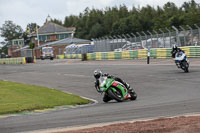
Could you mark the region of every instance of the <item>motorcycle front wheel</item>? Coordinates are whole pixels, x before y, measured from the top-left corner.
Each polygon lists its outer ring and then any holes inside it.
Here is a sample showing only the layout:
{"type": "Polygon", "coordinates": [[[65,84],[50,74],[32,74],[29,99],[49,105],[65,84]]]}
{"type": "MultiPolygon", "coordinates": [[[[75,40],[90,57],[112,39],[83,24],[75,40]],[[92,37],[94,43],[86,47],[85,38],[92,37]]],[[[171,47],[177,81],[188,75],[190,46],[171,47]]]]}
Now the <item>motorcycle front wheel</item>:
{"type": "Polygon", "coordinates": [[[123,100],[123,96],[118,92],[119,91],[115,92],[111,89],[109,89],[108,92],[109,96],[110,96],[114,99],[119,102],[122,102],[123,100]]]}
{"type": "Polygon", "coordinates": [[[106,103],[110,101],[111,100],[113,99],[107,95],[109,94],[105,94],[103,98],[103,101],[106,103]]]}

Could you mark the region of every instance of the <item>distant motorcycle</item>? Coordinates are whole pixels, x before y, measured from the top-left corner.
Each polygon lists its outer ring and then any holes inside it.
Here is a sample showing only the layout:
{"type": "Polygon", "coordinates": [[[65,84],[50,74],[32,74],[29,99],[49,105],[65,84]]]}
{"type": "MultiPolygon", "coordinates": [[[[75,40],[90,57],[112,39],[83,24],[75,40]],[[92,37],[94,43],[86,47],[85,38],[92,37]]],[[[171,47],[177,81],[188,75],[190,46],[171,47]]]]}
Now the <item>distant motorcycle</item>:
{"type": "Polygon", "coordinates": [[[189,60],[188,62],[187,57],[185,53],[181,51],[179,52],[177,52],[175,56],[175,62],[178,68],[182,68],[181,69],[185,71],[183,72],[187,72],[185,73],[189,72],[189,68],[188,70],[189,66],[189,60]]]}
{"type": "MultiPolygon", "coordinates": [[[[105,93],[112,99],[118,101],[118,102],[122,102],[122,101],[130,99],[131,100],[136,100],[137,96],[137,95],[133,90],[130,92],[128,92],[128,90],[123,84],[119,82],[114,80],[114,79],[106,77],[107,76],[102,76],[97,80],[99,80],[99,84],[100,88],[98,89],[96,88],[98,92],[105,93]]],[[[104,102],[106,102],[105,100],[104,102]]]]}

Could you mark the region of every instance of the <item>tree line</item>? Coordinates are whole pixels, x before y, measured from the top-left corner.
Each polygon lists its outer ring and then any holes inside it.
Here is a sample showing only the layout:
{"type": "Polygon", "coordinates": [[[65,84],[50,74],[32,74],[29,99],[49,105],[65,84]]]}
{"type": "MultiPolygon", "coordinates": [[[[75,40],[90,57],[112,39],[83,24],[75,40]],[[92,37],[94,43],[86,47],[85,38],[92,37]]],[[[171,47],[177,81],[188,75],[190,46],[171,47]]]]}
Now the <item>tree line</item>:
{"type": "Polygon", "coordinates": [[[172,2],[168,2],[162,7],[159,6],[155,7],[148,5],[145,7],[137,7],[133,6],[130,10],[126,5],[122,5],[113,7],[108,7],[102,10],[96,9],[92,9],[86,8],[83,13],[81,13],[77,16],[73,15],[69,16],[66,16],[64,22],[56,19],[52,20],[54,23],[61,24],[66,27],[76,27],[75,37],[86,39],[98,38],[100,37],[113,35],[117,35],[134,33],[144,31],[151,31],[155,30],[160,31],[157,29],[164,29],[167,27],[172,30],[172,26],[179,28],[179,26],[183,26],[189,25],[194,28],[196,28],[192,25],[196,24],[200,26],[200,4],[196,3],[195,0],[191,0],[191,1],[182,3],[182,6],[178,7],[172,2]]]}

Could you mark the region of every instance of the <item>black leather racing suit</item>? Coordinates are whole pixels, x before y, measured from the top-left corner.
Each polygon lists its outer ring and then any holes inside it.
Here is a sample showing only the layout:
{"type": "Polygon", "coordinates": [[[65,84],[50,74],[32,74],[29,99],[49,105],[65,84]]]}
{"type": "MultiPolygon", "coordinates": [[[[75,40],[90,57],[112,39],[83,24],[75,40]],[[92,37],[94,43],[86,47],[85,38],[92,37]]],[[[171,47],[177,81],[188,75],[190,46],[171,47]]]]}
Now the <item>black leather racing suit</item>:
{"type": "MultiPolygon", "coordinates": [[[[186,53],[184,51],[179,48],[175,48],[177,49],[172,49],[171,53],[173,60],[175,57],[177,52],[181,52],[186,53]]],[[[175,61],[177,60],[174,60],[177,67],[180,68],[180,64],[175,61]]]]}
{"type": "Polygon", "coordinates": [[[174,48],[171,52],[172,58],[175,58],[176,53],[179,52],[183,52],[184,54],[184,51],[179,48],[175,49],[174,48]]]}

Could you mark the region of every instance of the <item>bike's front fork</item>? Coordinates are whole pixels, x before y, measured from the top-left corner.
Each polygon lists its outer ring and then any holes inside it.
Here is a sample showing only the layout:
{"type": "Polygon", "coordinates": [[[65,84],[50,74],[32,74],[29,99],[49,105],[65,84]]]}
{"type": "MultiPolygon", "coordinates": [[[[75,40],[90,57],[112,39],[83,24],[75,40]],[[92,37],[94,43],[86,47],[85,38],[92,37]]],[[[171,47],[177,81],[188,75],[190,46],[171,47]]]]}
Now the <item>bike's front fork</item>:
{"type": "Polygon", "coordinates": [[[176,63],[176,66],[179,68],[181,68],[181,65],[178,63],[176,63]]]}
{"type": "Polygon", "coordinates": [[[179,68],[182,67],[179,65],[181,64],[175,61],[176,66],[179,68]]]}

